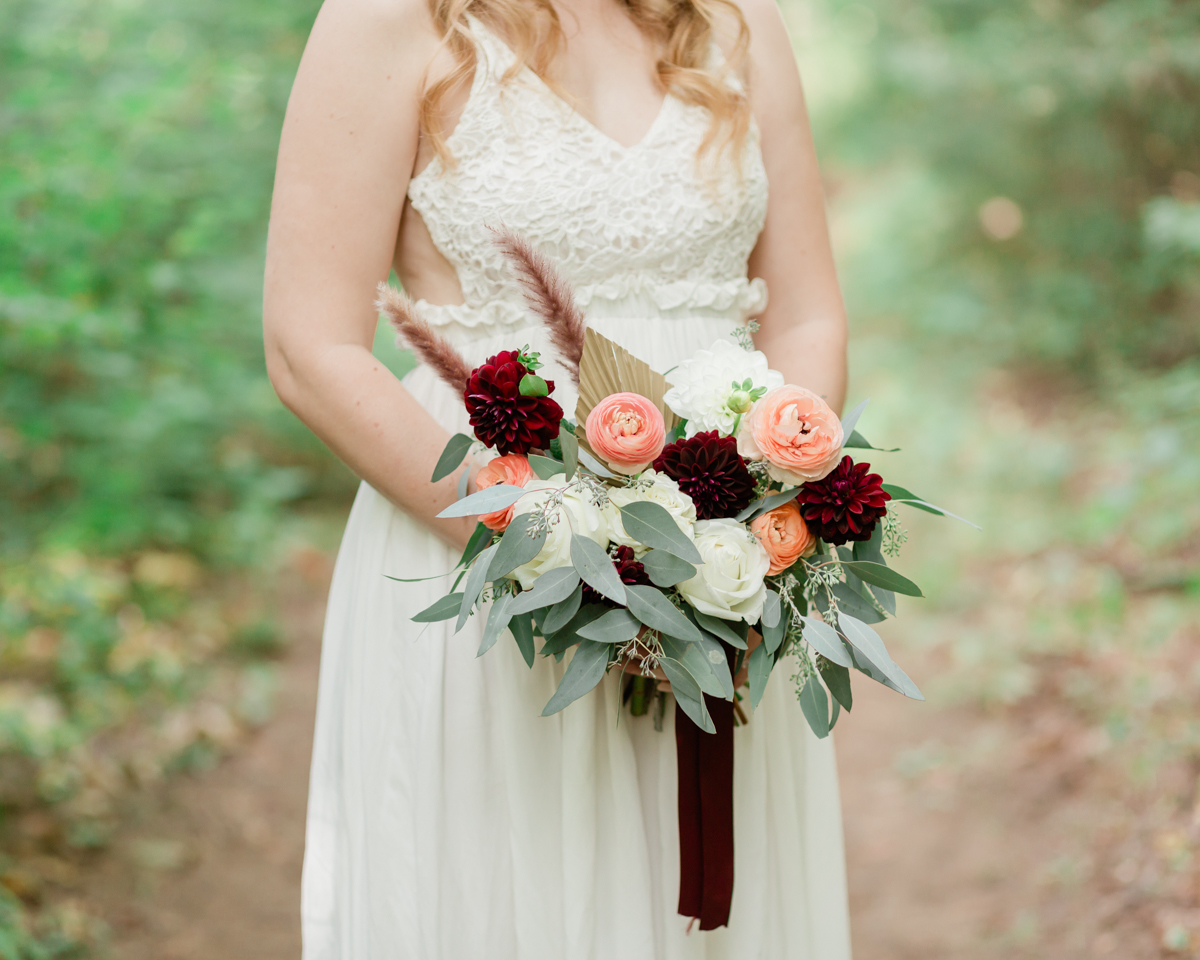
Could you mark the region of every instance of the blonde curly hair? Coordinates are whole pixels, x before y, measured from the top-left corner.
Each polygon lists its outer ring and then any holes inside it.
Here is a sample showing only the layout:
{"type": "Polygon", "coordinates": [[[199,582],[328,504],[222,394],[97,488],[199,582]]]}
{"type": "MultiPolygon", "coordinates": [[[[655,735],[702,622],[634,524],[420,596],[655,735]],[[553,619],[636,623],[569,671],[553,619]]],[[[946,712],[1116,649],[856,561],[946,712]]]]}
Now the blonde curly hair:
{"type": "MultiPolygon", "coordinates": [[[[655,67],[662,88],[683,102],[705,107],[713,119],[699,150],[699,156],[733,147],[735,156],[747,136],[751,116],[744,70],[749,42],[749,30],[740,9],[730,0],[623,0],[628,15],[660,52],[655,67]],[[736,39],[722,66],[713,63],[712,55],[716,18],[725,15],[736,29],[736,39]],[[730,84],[731,73],[739,82],[730,84]]],[[[442,108],[446,95],[472,78],[476,65],[476,50],[467,19],[470,14],[507,42],[516,58],[501,80],[509,81],[527,67],[544,79],[565,41],[559,18],[550,0],[429,0],[432,17],[457,65],[449,73],[424,87],[420,107],[420,127],[445,167],[452,167],[455,161],[448,147],[442,108]]]]}

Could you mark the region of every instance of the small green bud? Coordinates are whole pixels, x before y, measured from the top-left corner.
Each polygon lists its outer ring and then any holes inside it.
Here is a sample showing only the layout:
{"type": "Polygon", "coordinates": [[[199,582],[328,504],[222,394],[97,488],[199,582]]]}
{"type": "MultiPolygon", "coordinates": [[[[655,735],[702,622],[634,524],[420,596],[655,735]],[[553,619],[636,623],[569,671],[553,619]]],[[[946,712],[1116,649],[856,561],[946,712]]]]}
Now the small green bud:
{"type": "Polygon", "coordinates": [[[749,391],[739,389],[733,392],[727,401],[727,407],[736,414],[743,414],[747,412],[753,404],[754,398],[749,391]]]}

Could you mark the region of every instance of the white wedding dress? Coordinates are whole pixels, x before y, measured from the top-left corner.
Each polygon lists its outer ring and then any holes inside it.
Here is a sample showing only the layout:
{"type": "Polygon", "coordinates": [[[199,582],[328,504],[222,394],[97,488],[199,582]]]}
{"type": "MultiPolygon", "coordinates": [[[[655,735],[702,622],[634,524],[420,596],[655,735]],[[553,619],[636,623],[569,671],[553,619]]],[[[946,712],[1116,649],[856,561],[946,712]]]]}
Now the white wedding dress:
{"type": "MultiPolygon", "coordinates": [[[[702,934],[676,913],[679,877],[673,708],[663,731],[619,708],[617,676],[552,718],[539,716],[564,669],[550,657],[527,667],[509,636],[479,660],[480,616],[452,635],[453,621],[422,626],[409,619],[449,590],[449,579],[403,584],[384,577],[417,578],[452,570],[458,555],[364,483],[351,512],[333,579],[324,637],[307,829],[302,905],[305,960],[848,960],[850,950],[839,798],[832,746],[810,734],[789,681],[789,663],[780,663],[750,724],[735,730],[735,884],[729,927],[702,934]]],[[[575,114],[529,71],[501,85],[513,54],[474,21],[479,63],[469,100],[449,143],[458,165],[446,174],[437,161],[412,181],[408,196],[461,281],[464,305],[418,307],[475,364],[500,350],[531,344],[552,355],[492,241],[489,225],[511,227],[557,261],[593,326],[664,372],[731,330],[765,306],[765,284],[746,280],[746,261],[764,222],[768,189],[757,142],[748,142],[739,173],[731,166],[715,178],[697,172],[694,158],[709,121],[705,113],[670,96],[643,141],[626,149],[575,114]]],[[[449,431],[468,430],[462,399],[422,367],[405,384],[449,431]]],[[[558,402],[573,416],[575,396],[568,377],[551,364],[558,402]]]]}

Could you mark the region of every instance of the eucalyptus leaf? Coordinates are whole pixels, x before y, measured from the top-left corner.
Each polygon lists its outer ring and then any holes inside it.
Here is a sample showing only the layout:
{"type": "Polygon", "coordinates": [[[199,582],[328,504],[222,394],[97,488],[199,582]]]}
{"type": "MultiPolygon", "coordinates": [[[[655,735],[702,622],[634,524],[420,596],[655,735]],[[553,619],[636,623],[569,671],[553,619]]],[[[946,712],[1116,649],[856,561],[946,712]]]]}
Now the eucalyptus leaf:
{"type": "Polygon", "coordinates": [[[640,560],[654,585],[665,588],[692,578],[696,575],[697,569],[694,564],[680,558],[665,550],[657,549],[646,553],[640,560]]]}
{"type": "Polygon", "coordinates": [[[459,561],[458,566],[464,568],[468,567],[477,556],[490,545],[495,533],[482,523],[477,523],[473,532],[459,561]]]}
{"type": "Polygon", "coordinates": [[[567,598],[558,602],[548,610],[542,625],[542,629],[545,634],[556,632],[571,621],[580,608],[584,589],[580,583],[567,598]]]}
{"type": "Polygon", "coordinates": [[[542,647],[542,654],[546,656],[568,647],[582,638],[578,631],[601,617],[611,609],[605,605],[597,603],[583,604],[568,623],[557,631],[547,636],[547,646],[542,647]]]}
{"type": "Polygon", "coordinates": [[[885,611],[890,615],[895,616],[897,611],[896,596],[894,592],[877,586],[873,586],[869,588],[876,600],[885,611]]]}
{"type": "Polygon", "coordinates": [[[499,542],[499,547],[489,567],[488,576],[491,581],[499,580],[520,566],[531,561],[539,554],[546,539],[546,533],[543,529],[534,536],[529,536],[528,531],[532,518],[531,514],[526,513],[513,518],[499,542]]]}
{"type": "MultiPolygon", "coordinates": [[[[618,476],[607,468],[586,449],[579,446],[577,438],[573,438],[575,443],[578,462],[583,464],[588,470],[597,476],[606,479],[616,479],[618,476]]],[[[564,446],[564,456],[566,451],[564,446]]]]}
{"type": "Polygon", "coordinates": [[[772,589],[767,589],[761,619],[762,625],[769,628],[777,626],[782,618],[782,606],[780,595],[772,589]]]}
{"type": "Polygon", "coordinates": [[[698,625],[704,630],[727,642],[733,647],[744,650],[748,648],[745,633],[739,631],[738,626],[743,631],[747,631],[747,625],[742,621],[732,622],[706,614],[692,607],[690,612],[698,625]]]}
{"type": "Polygon", "coordinates": [[[759,515],[779,507],[796,498],[801,491],[802,487],[798,486],[791,489],[776,493],[754,501],[736,515],[736,520],[744,522],[750,520],[759,515]]]}
{"type": "Polygon", "coordinates": [[[571,660],[556,691],[542,712],[542,716],[549,716],[558,712],[596,687],[603,677],[607,669],[611,650],[610,646],[583,639],[571,660]]]}
{"type": "Polygon", "coordinates": [[[520,593],[514,601],[511,609],[514,614],[529,612],[541,607],[550,607],[569,597],[578,586],[580,578],[572,567],[559,567],[546,572],[536,580],[532,589],[520,593]]]}
{"type": "Polygon", "coordinates": [[[812,617],[803,617],[804,627],[803,634],[804,638],[815,651],[834,663],[843,667],[850,667],[852,663],[850,656],[839,634],[830,626],[820,619],[812,617]]]}
{"type": "Polygon", "coordinates": [[[874,450],[878,452],[899,452],[899,448],[880,448],[873,445],[862,436],[863,435],[856,430],[851,432],[844,442],[844,448],[865,449],[874,450]]]}
{"type": "Polygon", "coordinates": [[[786,634],[786,622],[782,618],[772,627],[762,627],[763,644],[772,657],[781,645],[786,634]]]}
{"type": "Polygon", "coordinates": [[[665,657],[660,660],[660,666],[671,684],[674,697],[687,716],[699,727],[707,733],[715,733],[716,729],[703,699],[703,694],[696,680],[681,662],[670,657],[665,657]]]}
{"type": "Polygon", "coordinates": [[[577,437],[565,424],[560,426],[559,439],[563,457],[563,471],[567,480],[571,480],[575,474],[579,463],[579,445],[577,437]]]}
{"type": "Polygon", "coordinates": [[[456,492],[456,500],[461,501],[466,495],[470,477],[470,470],[464,470],[460,475],[457,483],[456,492]]]}
{"type": "Polygon", "coordinates": [[[597,642],[613,644],[623,644],[635,638],[642,628],[642,624],[625,608],[612,609],[600,617],[581,627],[578,631],[580,636],[597,642]]]}
{"type": "Polygon", "coordinates": [[[436,483],[453,473],[463,462],[474,438],[466,434],[458,433],[450,438],[438,460],[431,478],[431,483],[436,483]]]}
{"type": "Polygon", "coordinates": [[[687,643],[665,636],[661,640],[664,653],[668,659],[680,663],[694,680],[702,692],[720,698],[724,698],[724,690],[712,666],[708,661],[700,643],[687,643]]]}
{"type": "Polygon", "coordinates": [[[841,424],[844,437],[849,438],[853,433],[859,419],[869,403],[869,398],[860,403],[855,407],[842,419],[841,424]]]}
{"type": "Polygon", "coordinates": [[[443,597],[411,618],[413,622],[427,623],[448,620],[458,616],[464,593],[458,592],[443,597]]]}
{"type": "Polygon", "coordinates": [[[885,565],[868,561],[843,561],[842,566],[865,582],[898,593],[915,597],[924,597],[917,585],[885,565]]]}
{"type": "Polygon", "coordinates": [[[649,547],[664,550],[673,555],[694,564],[702,563],[703,559],[692,541],[679,527],[669,512],[659,504],[649,500],[638,500],[620,507],[624,529],[627,535],[649,547]]]}
{"type": "Polygon", "coordinates": [[[860,652],[894,684],[896,689],[903,694],[913,699],[924,700],[918,688],[902,669],[891,659],[882,640],[877,633],[866,624],[843,612],[839,616],[839,624],[846,639],[856,650],[860,652]]]}
{"type": "Polygon", "coordinates": [[[883,523],[875,523],[870,539],[866,541],[854,541],[852,555],[853,559],[863,561],[869,561],[886,565],[882,552],[883,523]]]}
{"type": "Polygon", "coordinates": [[[599,544],[589,538],[575,533],[571,540],[571,558],[574,568],[582,580],[602,595],[619,604],[624,605],[626,601],[626,591],[611,557],[599,544]]]}
{"type": "Polygon", "coordinates": [[[828,698],[824,688],[814,675],[808,678],[800,693],[800,704],[807,721],[814,734],[820,739],[828,737],[830,731],[828,698]]]}
{"type": "Polygon", "coordinates": [[[437,518],[452,518],[472,516],[503,510],[512,505],[525,494],[524,488],[510,484],[496,484],[462,498],[439,513],[437,518]]]}
{"type": "Polygon", "coordinates": [[[489,565],[498,545],[493,545],[485,550],[475,562],[468,573],[464,587],[462,602],[455,629],[456,632],[462,629],[487,584],[487,574],[489,565]]]}
{"type": "Polygon", "coordinates": [[[966,519],[934,505],[924,500],[901,486],[893,484],[884,483],[881,488],[889,494],[894,502],[906,504],[920,510],[938,515],[949,517],[960,521],[980,531],[981,527],[966,519]]]}
{"type": "Polygon", "coordinates": [[[532,470],[539,479],[547,480],[554,476],[565,472],[564,464],[552,458],[533,454],[528,454],[527,459],[532,470]]]}
{"type": "Polygon", "coordinates": [[[663,634],[688,642],[697,642],[702,638],[699,629],[682,613],[657,588],[641,585],[627,585],[625,589],[627,606],[630,612],[646,626],[663,634]]]}
{"type": "Polygon", "coordinates": [[[865,622],[870,623],[882,622],[885,618],[883,613],[875,609],[871,602],[844,583],[838,582],[832,586],[832,591],[837,599],[839,608],[865,622]]]}
{"type": "Polygon", "coordinates": [[[494,599],[487,619],[484,633],[476,656],[481,656],[489,650],[496,642],[503,631],[508,625],[513,615],[508,609],[513,597],[511,593],[505,593],[494,599]]]}
{"type": "Polygon", "coordinates": [[[520,651],[529,668],[533,666],[534,656],[534,647],[532,617],[530,613],[513,616],[510,621],[509,628],[520,651]]]}
{"type": "Polygon", "coordinates": [[[832,713],[829,725],[830,732],[834,729],[841,712],[841,708],[838,700],[834,697],[832,700],[832,713]]]}
{"type": "Polygon", "coordinates": [[[756,710],[760,703],[771,671],[774,665],[774,658],[766,649],[764,645],[759,644],[750,655],[748,670],[748,680],[750,691],[751,707],[756,710]]]}
{"type": "MultiPolygon", "coordinates": [[[[687,656],[692,657],[702,657],[707,660],[709,667],[719,684],[719,692],[712,695],[732,701],[735,693],[731,669],[725,649],[720,642],[708,636],[703,636],[699,644],[687,644],[687,656]]],[[[685,659],[685,664],[691,669],[689,660],[685,659]]]]}
{"type": "Polygon", "coordinates": [[[569,629],[563,629],[547,638],[539,652],[541,656],[546,657],[552,656],[560,660],[565,651],[585,639],[576,632],[569,629]]]}
{"type": "Polygon", "coordinates": [[[852,709],[853,700],[849,670],[844,666],[826,660],[819,663],[819,669],[826,685],[835,700],[848,712],[852,709]]]}

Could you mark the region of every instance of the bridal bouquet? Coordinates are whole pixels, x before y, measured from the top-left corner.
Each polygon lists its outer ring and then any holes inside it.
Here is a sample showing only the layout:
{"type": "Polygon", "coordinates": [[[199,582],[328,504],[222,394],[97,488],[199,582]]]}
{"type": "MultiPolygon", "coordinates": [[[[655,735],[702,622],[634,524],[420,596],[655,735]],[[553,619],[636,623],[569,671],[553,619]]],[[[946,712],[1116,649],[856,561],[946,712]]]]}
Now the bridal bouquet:
{"type": "MultiPolygon", "coordinates": [[[[684,811],[685,753],[700,753],[686,762],[727,766],[732,783],[732,725],[747,720],[739,704],[743,689],[756,709],[775,667],[787,660],[806,722],[823,739],[852,701],[852,669],[911,698],[924,699],[871,625],[896,612],[896,595],[922,596],[918,586],[888,565],[906,538],[895,508],[901,504],[942,515],[946,512],[882,478],[856,456],[874,448],[854,429],[865,402],[841,420],[821,397],[773,372],[744,329],[738,343],[721,340],[662,375],[586,325],[550,264],[515,236],[499,236],[568,371],[577,380],[579,401],[573,419],[564,416],[537,353],[516,344],[473,369],[416,316],[404,295],[384,286],[380,304],[411,347],[463,396],[474,434],[452,436],[433,473],[434,482],[454,472],[478,444],[497,454],[477,474],[477,491],[466,496],[465,471],[458,501],[438,516],[479,518],[452,592],[412,618],[418,622],[452,620],[460,630],[474,613],[485,618],[480,656],[509,632],[531,668],[537,657],[571,658],[542,715],[554,714],[594,689],[611,668],[628,673],[622,691],[634,715],[665,708],[657,679],[665,677],[687,727],[730,740],[720,757],[680,738],[681,834],[686,832],[684,811]]],[[[728,891],[732,890],[732,815],[728,824],[728,891]]],[[[698,891],[680,912],[701,916],[698,891]]],[[[725,922],[719,911],[702,919],[702,930],[725,922]]],[[[692,874],[714,874],[711,863],[692,874]]],[[[680,844],[685,860],[694,844],[680,844]]]]}

